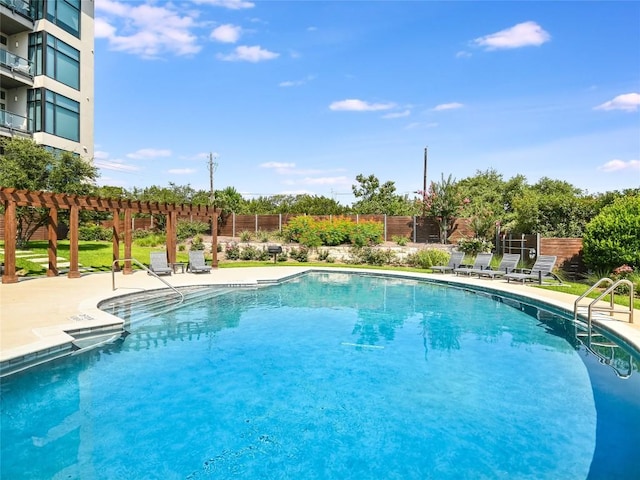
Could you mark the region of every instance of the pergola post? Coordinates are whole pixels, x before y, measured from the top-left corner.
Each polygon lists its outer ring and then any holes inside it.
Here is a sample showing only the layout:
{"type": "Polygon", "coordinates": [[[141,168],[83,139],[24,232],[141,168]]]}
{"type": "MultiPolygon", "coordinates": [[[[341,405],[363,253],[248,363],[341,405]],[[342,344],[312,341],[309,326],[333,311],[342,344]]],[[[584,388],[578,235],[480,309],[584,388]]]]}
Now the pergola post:
{"type": "Polygon", "coordinates": [[[167,214],[166,223],[166,240],[167,258],[169,263],[176,263],[176,253],[177,241],[176,236],[177,218],[177,214],[175,211],[171,211],[167,214]]]}
{"type": "Polygon", "coordinates": [[[70,231],[69,235],[70,237],[70,265],[68,274],[68,278],[80,278],[78,253],[79,247],[79,209],[77,205],[72,205],[70,208],[70,231]]]}
{"type": "Polygon", "coordinates": [[[48,265],[47,276],[50,277],[57,276],[59,272],[57,266],[57,245],[58,211],[56,207],[52,207],[49,209],[48,224],[48,265]]]}
{"type": "MultiPolygon", "coordinates": [[[[132,230],[131,226],[132,222],[132,213],[130,208],[126,208],[124,212],[124,241],[125,239],[124,253],[125,259],[129,259],[132,258],[132,230]]],[[[127,275],[133,273],[131,264],[130,260],[125,260],[123,274],[127,275]]]]}
{"type": "Polygon", "coordinates": [[[112,261],[114,261],[113,268],[116,271],[120,271],[120,266],[117,261],[120,257],[120,231],[119,224],[120,214],[120,210],[116,209],[113,211],[112,224],[112,261]]]}
{"type": "Polygon", "coordinates": [[[16,272],[16,242],[17,228],[16,203],[12,201],[5,201],[4,206],[5,210],[4,215],[4,238],[5,242],[4,247],[5,252],[4,257],[4,268],[2,278],[2,283],[17,283],[18,279],[16,272]]]}
{"type": "Polygon", "coordinates": [[[212,217],[212,266],[214,268],[218,268],[217,244],[218,246],[218,213],[215,208],[212,217]]]}

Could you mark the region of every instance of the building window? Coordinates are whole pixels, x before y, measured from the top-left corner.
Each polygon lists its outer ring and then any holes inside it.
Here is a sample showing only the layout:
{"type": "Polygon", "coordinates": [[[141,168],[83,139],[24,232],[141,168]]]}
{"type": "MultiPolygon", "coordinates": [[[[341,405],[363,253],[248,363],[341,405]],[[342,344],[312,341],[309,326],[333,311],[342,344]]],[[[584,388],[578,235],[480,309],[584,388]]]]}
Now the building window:
{"type": "Polygon", "coordinates": [[[80,39],[80,8],[81,0],[36,0],[32,2],[35,12],[36,19],[41,19],[45,18],[64,30],[80,39]]]}
{"type": "Polygon", "coordinates": [[[78,90],[80,86],[80,52],[54,36],[43,32],[36,32],[29,35],[29,59],[32,61],[35,68],[35,75],[40,75],[44,74],[62,83],[78,90]]]}
{"type": "Polygon", "coordinates": [[[80,104],[73,100],[49,90],[42,88],[28,91],[28,112],[34,128],[33,132],[44,132],[74,141],[79,141],[80,131],[80,104]]]}

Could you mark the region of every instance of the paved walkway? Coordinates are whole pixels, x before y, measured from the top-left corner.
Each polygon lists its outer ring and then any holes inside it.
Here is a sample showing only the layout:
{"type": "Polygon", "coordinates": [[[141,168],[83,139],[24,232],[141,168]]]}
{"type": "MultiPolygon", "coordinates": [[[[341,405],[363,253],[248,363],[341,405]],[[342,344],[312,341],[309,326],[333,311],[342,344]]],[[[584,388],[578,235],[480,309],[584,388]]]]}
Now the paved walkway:
{"type": "MultiPolygon", "coordinates": [[[[122,320],[98,309],[97,304],[105,299],[148,289],[166,288],[158,279],[139,270],[131,275],[104,273],[86,274],[77,279],[70,279],[65,276],[26,279],[14,284],[0,284],[0,363],[70,343],[74,339],[66,332],[112,325],[121,326],[122,320]],[[116,289],[111,288],[114,278],[116,289]]],[[[163,277],[175,286],[230,284],[254,284],[260,281],[273,281],[310,270],[322,270],[318,268],[278,266],[280,267],[228,268],[215,270],[208,274],[177,273],[169,277],[163,277]]],[[[412,273],[402,272],[403,276],[434,279],[493,288],[499,291],[510,291],[572,311],[575,296],[497,280],[457,277],[453,275],[412,273]]],[[[630,324],[625,321],[606,320],[606,325],[640,351],[640,311],[635,310],[635,325],[630,324]]],[[[350,269],[330,267],[323,270],[330,271],[344,271],[350,269]]],[[[370,270],[380,275],[381,270],[370,270]]]]}

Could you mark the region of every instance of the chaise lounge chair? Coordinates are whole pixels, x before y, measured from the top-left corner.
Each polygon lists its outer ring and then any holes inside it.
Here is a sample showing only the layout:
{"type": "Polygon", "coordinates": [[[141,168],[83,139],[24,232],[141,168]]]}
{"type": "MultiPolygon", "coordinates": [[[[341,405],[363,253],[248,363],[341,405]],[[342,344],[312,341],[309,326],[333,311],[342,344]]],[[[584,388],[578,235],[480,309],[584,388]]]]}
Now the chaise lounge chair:
{"type": "Polygon", "coordinates": [[[470,275],[473,271],[480,271],[486,269],[488,269],[493,256],[493,253],[478,253],[475,260],[473,265],[461,265],[457,268],[453,269],[456,276],[460,274],[470,275]]]}
{"type": "Polygon", "coordinates": [[[213,267],[206,265],[203,250],[193,250],[189,252],[189,263],[187,267],[187,271],[194,273],[210,273],[213,267]]]}
{"type": "Polygon", "coordinates": [[[472,269],[472,271],[468,274],[476,274],[479,278],[484,277],[488,277],[492,279],[492,280],[497,277],[501,277],[513,271],[517,268],[518,263],[520,259],[520,254],[504,254],[500,262],[499,266],[495,269],[490,268],[479,270],[472,269]]]}
{"type": "Polygon", "coordinates": [[[156,252],[150,252],[150,263],[149,270],[158,275],[171,275],[172,270],[168,264],[167,257],[167,253],[163,251],[156,252]]]}
{"type": "Polygon", "coordinates": [[[511,280],[521,281],[523,284],[527,281],[535,281],[542,285],[543,280],[550,278],[554,279],[560,283],[562,283],[559,277],[552,272],[556,262],[556,256],[543,255],[539,255],[536,260],[533,266],[530,270],[526,270],[519,272],[514,272],[504,275],[509,284],[511,280]]]}
{"type": "Polygon", "coordinates": [[[439,271],[443,273],[449,272],[449,271],[453,272],[454,269],[458,267],[462,263],[464,256],[464,252],[452,252],[449,261],[447,265],[443,265],[435,266],[430,267],[432,271],[439,271]]]}

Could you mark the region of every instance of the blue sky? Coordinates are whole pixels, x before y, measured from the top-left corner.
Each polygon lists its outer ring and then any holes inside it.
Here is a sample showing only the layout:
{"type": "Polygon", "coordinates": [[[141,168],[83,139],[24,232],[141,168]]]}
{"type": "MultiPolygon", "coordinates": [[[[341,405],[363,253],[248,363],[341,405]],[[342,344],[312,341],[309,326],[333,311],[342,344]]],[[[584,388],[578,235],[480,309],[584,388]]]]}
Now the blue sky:
{"type": "Polygon", "coordinates": [[[519,2],[345,1],[152,0],[142,1],[96,0],[96,41],[95,163],[101,170],[100,184],[129,188],[174,183],[209,190],[208,155],[215,154],[214,188],[234,187],[245,196],[305,193],[332,197],[344,204],[352,203],[351,188],[358,174],[375,175],[381,182],[394,181],[399,195],[422,189],[424,148],[428,147],[428,181],[450,175],[459,180],[491,168],[502,174],[505,180],[522,173],[531,184],[544,176],[567,181],[590,193],[640,187],[640,2],[519,2]]]}

